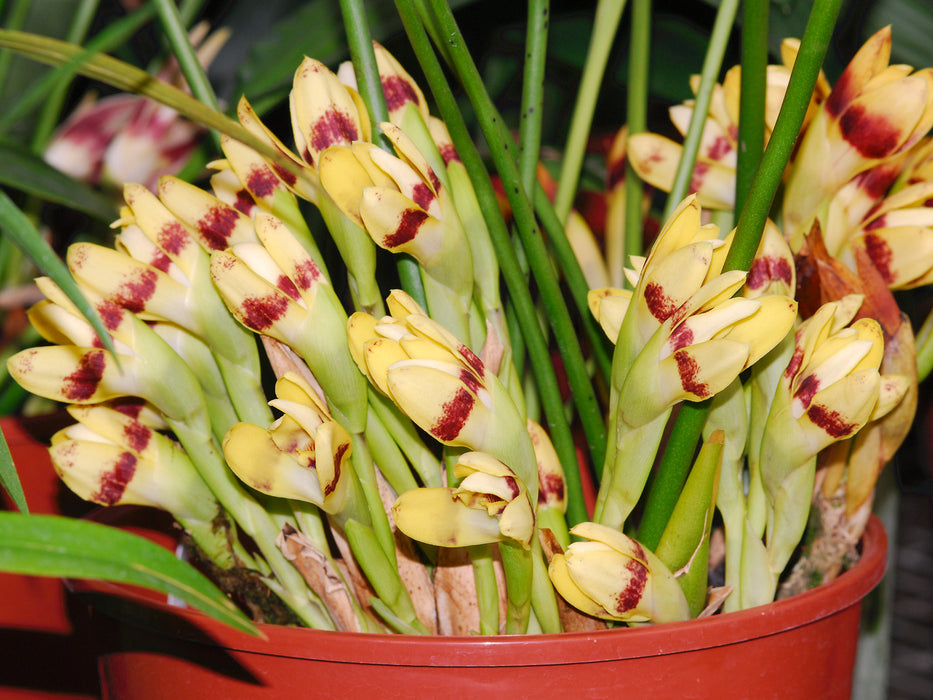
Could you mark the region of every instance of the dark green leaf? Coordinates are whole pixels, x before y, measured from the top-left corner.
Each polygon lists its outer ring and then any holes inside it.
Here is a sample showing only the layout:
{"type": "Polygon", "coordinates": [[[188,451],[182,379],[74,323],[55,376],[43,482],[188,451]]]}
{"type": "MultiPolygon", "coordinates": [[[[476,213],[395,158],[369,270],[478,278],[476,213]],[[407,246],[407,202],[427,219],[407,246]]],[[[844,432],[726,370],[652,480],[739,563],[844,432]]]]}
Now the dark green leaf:
{"type": "Polygon", "coordinates": [[[189,565],[179,560],[169,551],[139,536],[96,523],[57,516],[0,513],[0,570],[29,575],[91,579],[139,585],[179,597],[191,606],[232,627],[257,635],[258,630],[209,580],[189,565]]]}
{"type": "Polygon", "coordinates": [[[36,264],[42,272],[51,278],[77,307],[94,328],[108,350],[114,352],[111,340],[99,316],[84,297],[65,265],[39,233],[32,223],[4,192],[0,189],[0,232],[10,237],[36,264]]]}
{"type": "Polygon", "coordinates": [[[0,484],[10,497],[18,509],[24,513],[28,513],[28,509],[23,490],[16,471],[10,451],[2,431],[0,431],[0,484]]]}
{"type": "Polygon", "coordinates": [[[85,213],[107,224],[113,221],[119,214],[116,205],[102,194],[62,173],[22,146],[5,141],[0,141],[0,162],[4,163],[0,171],[0,184],[26,192],[42,199],[60,204],[85,213]]]}

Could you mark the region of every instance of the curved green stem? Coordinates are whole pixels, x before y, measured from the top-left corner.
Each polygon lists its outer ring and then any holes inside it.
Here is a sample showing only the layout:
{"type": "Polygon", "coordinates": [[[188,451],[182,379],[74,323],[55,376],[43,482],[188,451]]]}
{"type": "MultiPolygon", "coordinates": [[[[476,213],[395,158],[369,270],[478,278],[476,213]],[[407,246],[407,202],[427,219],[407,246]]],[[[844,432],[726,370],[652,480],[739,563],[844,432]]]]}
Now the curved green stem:
{"type": "Polygon", "coordinates": [[[542,104],[548,29],[549,0],[530,0],[528,8],[528,14],[524,68],[518,158],[522,182],[527,192],[532,192],[535,185],[540,146],[542,104]]]}
{"type": "Polygon", "coordinates": [[[565,221],[572,206],[576,191],[593,115],[608,58],[625,4],[625,0],[600,0],[597,6],[594,22],[594,27],[573,114],[567,143],[564,152],[562,169],[555,200],[555,209],[560,220],[565,221]]]}
{"type": "Polygon", "coordinates": [[[768,54],[768,0],[744,0],[742,20],[740,109],[739,115],[735,203],[734,210],[736,214],[741,213],[755,173],[760,163],[764,147],[766,82],[768,54]]]}
{"type": "MultiPolygon", "coordinates": [[[[194,96],[203,103],[215,110],[220,111],[219,104],[212,87],[191,43],[176,4],[170,0],[153,0],[154,4],[167,39],[189,86],[194,96]]],[[[218,149],[220,148],[220,138],[218,134],[212,131],[212,136],[218,149]]]]}
{"type": "MultiPolygon", "coordinates": [[[[651,0],[635,0],[633,5],[631,29],[631,45],[628,58],[627,115],[628,136],[643,132],[647,129],[647,109],[651,19],[651,0]]],[[[643,251],[643,227],[641,203],[644,190],[643,184],[630,163],[626,159],[625,178],[625,221],[623,253],[623,261],[608,261],[610,269],[621,269],[630,255],[640,255],[643,251]]]]}

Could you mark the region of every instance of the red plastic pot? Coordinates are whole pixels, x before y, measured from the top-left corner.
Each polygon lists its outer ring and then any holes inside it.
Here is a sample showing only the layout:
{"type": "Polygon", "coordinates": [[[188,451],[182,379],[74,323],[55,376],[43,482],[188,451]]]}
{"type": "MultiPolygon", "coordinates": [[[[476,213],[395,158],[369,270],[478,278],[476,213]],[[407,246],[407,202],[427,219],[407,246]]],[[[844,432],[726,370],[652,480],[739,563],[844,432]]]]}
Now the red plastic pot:
{"type": "MultiPolygon", "coordinates": [[[[9,700],[90,700],[99,697],[95,662],[85,630],[86,612],[67,595],[61,579],[0,573],[0,678],[0,699],[9,700]]],[[[48,436],[63,424],[61,415],[33,419],[1,418],[0,426],[16,464],[30,513],[79,515],[88,513],[89,507],[66,489],[53,470],[46,447],[48,436]]],[[[12,503],[5,495],[0,501],[0,509],[14,510],[12,503]]]]}
{"type": "MultiPolygon", "coordinates": [[[[80,582],[76,589],[92,596],[103,631],[99,667],[104,697],[125,700],[165,698],[181,699],[304,697],[327,698],[405,698],[472,697],[599,698],[617,697],[684,698],[849,698],[851,690],[862,598],[879,582],[885,570],[887,539],[881,523],[873,517],[864,536],[861,562],[833,582],[797,596],[754,609],[684,623],[586,633],[508,637],[430,638],[329,632],[267,625],[260,626],[267,639],[254,638],[223,626],[194,611],[170,607],[154,594],[116,585],[80,582]]],[[[129,525],[125,512],[105,511],[100,519],[118,525],[129,525]]],[[[160,532],[136,530],[170,546],[172,541],[160,532]]]]}

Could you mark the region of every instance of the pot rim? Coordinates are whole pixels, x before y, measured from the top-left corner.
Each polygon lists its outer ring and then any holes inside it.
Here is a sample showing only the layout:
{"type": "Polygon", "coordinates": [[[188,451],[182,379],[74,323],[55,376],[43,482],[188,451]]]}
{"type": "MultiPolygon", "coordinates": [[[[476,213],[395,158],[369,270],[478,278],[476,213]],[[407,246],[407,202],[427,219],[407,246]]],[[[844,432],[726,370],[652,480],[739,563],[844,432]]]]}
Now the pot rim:
{"type": "MultiPolygon", "coordinates": [[[[226,626],[196,610],[169,605],[164,594],[112,582],[76,580],[68,582],[73,591],[87,598],[90,605],[106,614],[161,634],[182,636],[196,642],[223,647],[236,652],[381,665],[436,666],[549,666],[673,654],[734,644],[785,632],[822,620],[856,605],[882,580],[887,564],[887,536],[880,520],[872,514],[862,539],[862,554],[857,564],[834,580],[803,593],[754,608],[684,622],[595,631],[505,636],[415,636],[331,631],[266,624],[258,625],[265,638],[254,637],[226,626]]],[[[171,549],[173,538],[151,525],[134,526],[133,508],[114,507],[93,513],[96,521],[127,528],[171,549]]]]}

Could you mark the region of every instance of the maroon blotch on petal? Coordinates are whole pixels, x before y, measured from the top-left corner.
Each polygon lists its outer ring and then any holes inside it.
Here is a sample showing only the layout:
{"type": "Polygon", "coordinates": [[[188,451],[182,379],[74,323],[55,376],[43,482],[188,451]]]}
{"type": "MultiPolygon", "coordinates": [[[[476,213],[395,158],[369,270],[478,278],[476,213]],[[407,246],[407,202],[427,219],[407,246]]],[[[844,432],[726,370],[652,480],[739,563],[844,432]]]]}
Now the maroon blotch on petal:
{"type": "Polygon", "coordinates": [[[808,416],[813,423],[822,429],[829,435],[834,438],[839,439],[847,437],[857,429],[858,425],[854,423],[847,422],[841,414],[817,403],[811,405],[807,412],[808,416]]]}
{"type": "Polygon", "coordinates": [[[360,138],[355,123],[349,115],[334,108],[330,108],[310,127],[310,146],[318,152],[321,152],[332,145],[348,145],[360,138]]]}
{"type": "Polygon", "coordinates": [[[441,442],[449,442],[456,439],[469,417],[476,399],[465,387],[458,390],[454,397],[442,406],[440,417],[431,428],[430,433],[441,442]]]}
{"type": "Polygon", "coordinates": [[[387,105],[387,109],[391,112],[396,110],[404,106],[410,102],[417,104],[418,100],[417,93],[409,82],[399,76],[384,76],[381,81],[387,105]]]}
{"type": "Polygon", "coordinates": [[[666,294],[660,284],[653,282],[649,282],[644,289],[644,298],[649,311],[657,320],[662,322],[666,320],[673,314],[677,307],[671,297],[666,294]]]}
{"type": "Polygon", "coordinates": [[[866,251],[882,277],[887,284],[891,284],[896,279],[892,269],[893,257],[893,253],[887,242],[880,236],[870,233],[865,235],[863,239],[866,251]]]}
{"type": "Polygon", "coordinates": [[[639,543],[635,543],[637,558],[630,559],[625,566],[630,575],[625,587],[621,590],[616,599],[616,611],[620,614],[624,614],[638,606],[642,599],[647,585],[648,573],[646,567],[637,559],[644,559],[644,552],[639,543]]]}
{"type": "Polygon", "coordinates": [[[256,197],[263,198],[272,196],[275,190],[279,185],[279,180],[270,168],[259,166],[251,169],[246,179],[246,184],[249,191],[253,193],[256,197]]]}
{"type": "Polygon", "coordinates": [[[395,232],[386,236],[383,241],[385,247],[391,249],[402,245],[412,240],[417,234],[421,226],[428,218],[428,214],[422,210],[412,208],[404,211],[395,232]]]}
{"type": "Polygon", "coordinates": [[[144,310],[148,301],[155,294],[158,279],[156,271],[151,269],[140,269],[137,274],[132,275],[130,279],[120,285],[114,296],[114,300],[118,305],[131,312],[138,313],[144,310]]]}
{"type": "Polygon", "coordinates": [[[128,423],[124,428],[124,436],[130,448],[137,452],[141,452],[146,449],[152,436],[152,430],[146,426],[134,420],[128,423]]]}
{"type": "Polygon", "coordinates": [[[101,479],[101,486],[99,491],[92,495],[92,501],[110,506],[119,502],[123,495],[128,484],[133,478],[138,461],[135,455],[129,452],[123,452],[111,471],[104,474],[101,479]]]}
{"type": "Polygon", "coordinates": [[[170,257],[179,254],[187,245],[189,240],[189,235],[187,231],[181,223],[176,221],[168,224],[159,231],[156,238],[158,247],[165,251],[170,257]]]}
{"type": "Polygon", "coordinates": [[[102,378],[106,363],[103,350],[97,350],[86,353],[80,360],[78,368],[71,374],[64,378],[63,394],[66,399],[76,402],[85,401],[91,398],[95,393],[102,378]]]}
{"type": "Polygon", "coordinates": [[[271,294],[264,297],[253,297],[245,299],[241,306],[241,310],[244,324],[250,328],[260,332],[269,328],[286,313],[290,300],[281,294],[271,294]]]}
{"type": "Polygon", "coordinates": [[[781,281],[790,286],[793,276],[793,272],[788,260],[780,256],[766,256],[755,258],[750,268],[746,283],[749,289],[756,290],[763,288],[771,281],[781,281]]]}
{"type": "Polygon", "coordinates": [[[228,240],[239,218],[238,212],[234,209],[225,205],[217,205],[210,207],[207,214],[197,222],[197,228],[209,250],[225,250],[228,246],[228,240]]]}
{"type": "Polygon", "coordinates": [[[674,354],[683,389],[688,392],[702,399],[708,397],[711,393],[708,385],[697,380],[700,375],[699,363],[688,352],[680,351],[674,354]]]}
{"type": "Polygon", "coordinates": [[[900,143],[902,130],[882,115],[873,115],[862,105],[854,105],[841,116],[839,123],[842,134],[846,141],[851,145],[865,158],[876,159],[887,157],[893,153],[900,143]]]}

